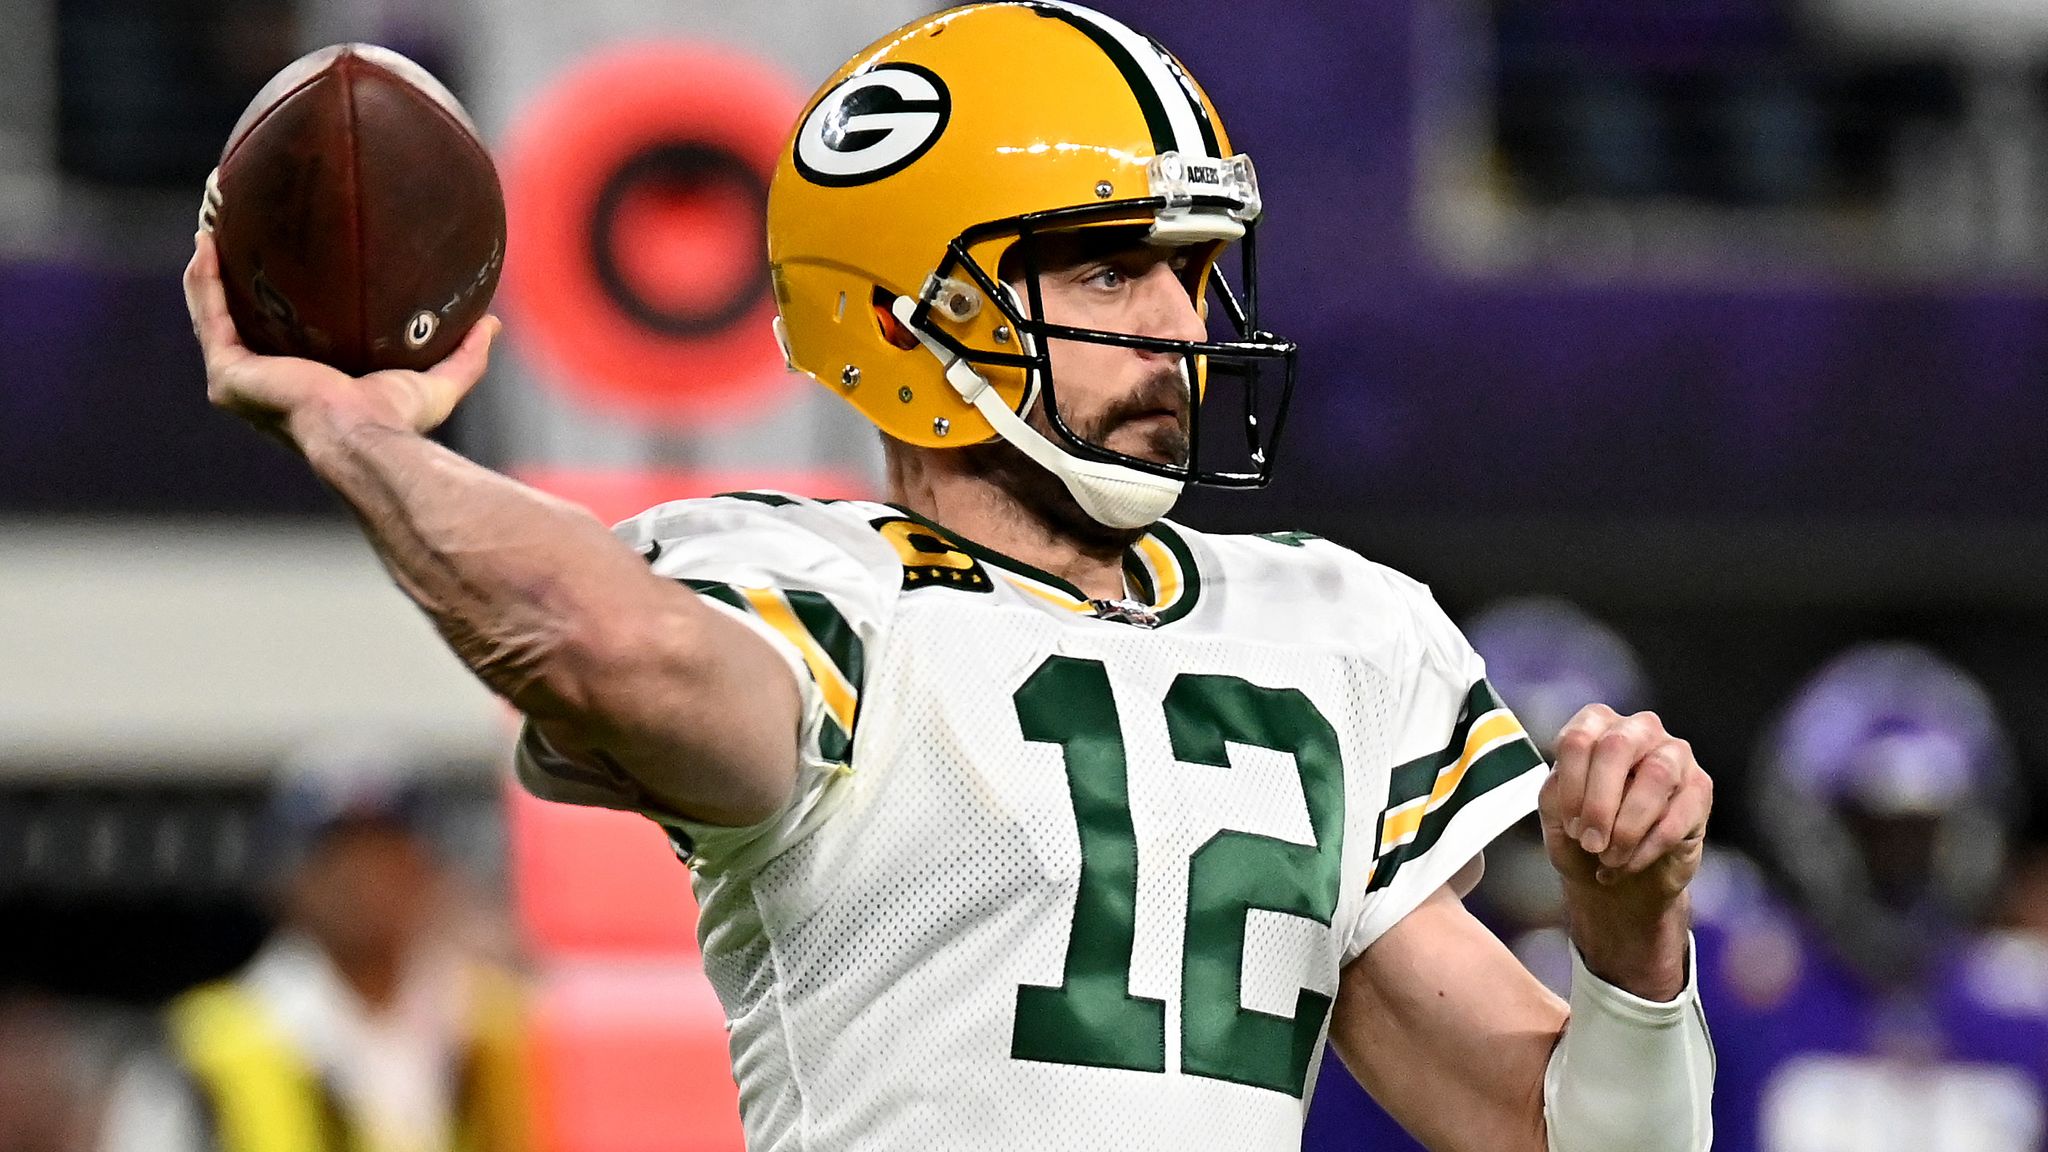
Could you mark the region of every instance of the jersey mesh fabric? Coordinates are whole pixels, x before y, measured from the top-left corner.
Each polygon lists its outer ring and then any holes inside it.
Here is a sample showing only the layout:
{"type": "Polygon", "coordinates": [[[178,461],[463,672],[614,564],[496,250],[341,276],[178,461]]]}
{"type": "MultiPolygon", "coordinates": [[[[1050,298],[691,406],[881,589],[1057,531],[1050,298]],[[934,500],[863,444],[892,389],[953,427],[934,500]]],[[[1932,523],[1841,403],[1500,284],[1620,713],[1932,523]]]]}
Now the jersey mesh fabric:
{"type": "MultiPolygon", "coordinates": [[[[997,573],[990,590],[873,588],[845,597],[896,595],[885,629],[872,634],[851,765],[827,816],[780,833],[764,863],[699,872],[706,966],[732,1021],[732,1046],[750,1149],[1298,1148],[1305,1096],[1182,1069],[1191,860],[1226,831],[1316,846],[1302,773],[1291,754],[1232,742],[1226,767],[1176,760],[1163,702],[1181,676],[1232,677],[1263,689],[1299,691],[1333,729],[1342,761],[1341,880],[1331,923],[1255,908],[1243,915],[1237,1007],[1288,1018],[1303,990],[1333,997],[1342,964],[1530,806],[1534,772],[1468,806],[1392,886],[1370,887],[1392,766],[1444,745],[1476,660],[1415,587],[1330,545],[1308,547],[1190,534],[1203,596],[1188,615],[1152,631],[1088,617],[1024,594],[997,573]],[[1109,686],[1126,769],[1125,812],[1136,854],[1127,994],[1162,1004],[1163,1072],[1013,1056],[1020,988],[1061,986],[1083,877],[1082,832],[1063,748],[1025,737],[1016,693],[1055,658],[1098,664],[1109,686]]],[[[874,506],[832,505],[828,512],[852,523],[874,506]]]]}

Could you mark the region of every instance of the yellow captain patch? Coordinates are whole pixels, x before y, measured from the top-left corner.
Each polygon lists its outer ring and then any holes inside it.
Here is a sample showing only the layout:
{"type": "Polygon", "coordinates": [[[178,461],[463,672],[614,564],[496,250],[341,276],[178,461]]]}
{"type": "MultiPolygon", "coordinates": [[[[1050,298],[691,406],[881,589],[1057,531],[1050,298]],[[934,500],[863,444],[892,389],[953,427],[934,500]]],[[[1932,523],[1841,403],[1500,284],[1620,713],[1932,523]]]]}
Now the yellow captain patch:
{"type": "Polygon", "coordinates": [[[889,519],[874,523],[876,530],[894,548],[903,567],[903,585],[904,589],[939,586],[985,591],[991,590],[992,585],[980,562],[932,528],[909,519],[889,519]]]}

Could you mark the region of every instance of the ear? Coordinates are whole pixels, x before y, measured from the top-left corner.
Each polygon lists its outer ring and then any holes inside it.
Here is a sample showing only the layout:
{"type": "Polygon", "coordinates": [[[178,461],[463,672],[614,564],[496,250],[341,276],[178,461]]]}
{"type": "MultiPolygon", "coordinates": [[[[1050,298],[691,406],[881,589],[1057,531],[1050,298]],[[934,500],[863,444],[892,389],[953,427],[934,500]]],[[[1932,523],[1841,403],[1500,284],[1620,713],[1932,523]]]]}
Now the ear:
{"type": "Polygon", "coordinates": [[[877,324],[885,341],[900,350],[908,351],[916,349],[919,345],[917,338],[893,313],[892,308],[895,298],[894,294],[878,285],[873,289],[872,305],[877,324]]]}

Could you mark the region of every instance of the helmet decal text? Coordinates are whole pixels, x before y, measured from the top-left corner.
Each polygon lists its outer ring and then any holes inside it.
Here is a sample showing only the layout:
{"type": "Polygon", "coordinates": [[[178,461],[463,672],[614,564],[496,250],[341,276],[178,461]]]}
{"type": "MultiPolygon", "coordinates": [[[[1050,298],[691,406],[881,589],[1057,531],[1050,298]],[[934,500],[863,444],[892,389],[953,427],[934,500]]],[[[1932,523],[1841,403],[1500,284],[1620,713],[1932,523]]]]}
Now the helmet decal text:
{"type": "Polygon", "coordinates": [[[825,186],[842,187],[868,183],[898,172],[924,155],[941,136],[950,118],[951,97],[943,81],[930,70],[907,63],[888,63],[848,78],[819,101],[798,129],[794,151],[794,167],[806,180],[825,186]]]}

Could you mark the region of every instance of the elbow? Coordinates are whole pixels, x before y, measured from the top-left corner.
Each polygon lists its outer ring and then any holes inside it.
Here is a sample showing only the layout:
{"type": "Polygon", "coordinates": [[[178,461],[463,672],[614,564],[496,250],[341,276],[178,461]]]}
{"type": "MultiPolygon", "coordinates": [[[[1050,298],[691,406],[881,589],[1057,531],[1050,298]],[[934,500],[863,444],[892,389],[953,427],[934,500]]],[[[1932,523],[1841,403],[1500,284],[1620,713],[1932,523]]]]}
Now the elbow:
{"type": "Polygon", "coordinates": [[[575,697],[576,674],[572,670],[584,662],[573,630],[538,612],[533,617],[487,628],[470,628],[459,622],[441,622],[441,631],[452,650],[483,684],[521,711],[531,715],[554,718],[564,714],[575,697]]]}
{"type": "Polygon", "coordinates": [[[674,699],[675,690],[691,682],[701,645],[693,642],[693,622],[683,613],[640,613],[615,609],[562,613],[541,625],[541,633],[530,647],[531,664],[522,670],[530,675],[536,706],[558,719],[574,719],[613,733],[629,732],[643,725],[639,705],[653,698],[674,699]],[[657,684],[665,691],[649,690],[657,684]]]}
{"type": "Polygon", "coordinates": [[[473,628],[459,621],[442,621],[443,634],[458,656],[485,685],[526,715],[543,721],[584,723],[602,718],[605,701],[616,698],[616,685],[633,676],[636,665],[648,659],[645,643],[637,643],[611,612],[559,602],[559,598],[537,594],[529,611],[473,628]]]}
{"type": "Polygon", "coordinates": [[[629,779],[646,803],[692,820],[731,826],[754,825],[786,807],[796,783],[799,704],[794,683],[765,644],[760,645],[758,666],[749,661],[744,629],[735,636],[719,631],[724,623],[687,593],[581,613],[562,613],[548,625],[546,641],[536,645],[529,699],[513,701],[544,729],[597,756],[618,778],[629,779]],[[786,709],[770,703],[778,689],[789,694],[786,709]],[[787,724],[768,719],[787,714],[787,724]]]}

